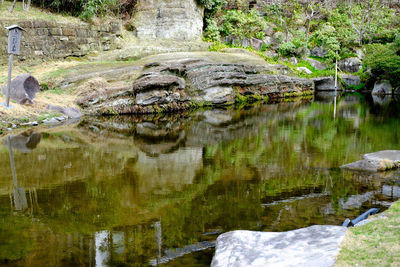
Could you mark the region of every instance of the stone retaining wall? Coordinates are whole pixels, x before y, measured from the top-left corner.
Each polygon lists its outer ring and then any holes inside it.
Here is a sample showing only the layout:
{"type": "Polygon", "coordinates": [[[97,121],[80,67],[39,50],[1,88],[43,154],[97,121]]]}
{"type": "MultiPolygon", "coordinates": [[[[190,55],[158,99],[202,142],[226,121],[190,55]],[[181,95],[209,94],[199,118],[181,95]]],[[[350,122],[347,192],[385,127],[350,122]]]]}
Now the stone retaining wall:
{"type": "Polygon", "coordinates": [[[21,51],[21,55],[14,57],[19,60],[35,61],[64,58],[74,56],[79,57],[84,56],[93,51],[106,51],[116,47],[115,41],[121,34],[121,27],[119,23],[109,23],[105,25],[97,26],[84,23],[80,24],[70,24],[47,21],[30,21],[26,20],[22,21],[9,20],[7,21],[0,21],[0,65],[6,63],[8,58],[7,50],[8,36],[7,30],[3,28],[17,23],[27,31],[22,34],[21,51]]]}

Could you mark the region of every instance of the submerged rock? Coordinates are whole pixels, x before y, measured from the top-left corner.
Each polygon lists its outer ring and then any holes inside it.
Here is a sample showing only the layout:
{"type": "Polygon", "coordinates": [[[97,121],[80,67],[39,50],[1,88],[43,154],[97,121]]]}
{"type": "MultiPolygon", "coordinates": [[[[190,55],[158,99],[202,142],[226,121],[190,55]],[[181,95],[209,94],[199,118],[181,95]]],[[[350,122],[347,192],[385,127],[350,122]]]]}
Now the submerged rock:
{"type": "Polygon", "coordinates": [[[339,226],[326,226],[317,225],[309,227],[281,233],[271,232],[233,231],[220,235],[217,240],[215,256],[212,261],[211,267],[240,266],[333,266],[337,255],[340,249],[339,247],[344,238],[347,228],[339,226]]]}

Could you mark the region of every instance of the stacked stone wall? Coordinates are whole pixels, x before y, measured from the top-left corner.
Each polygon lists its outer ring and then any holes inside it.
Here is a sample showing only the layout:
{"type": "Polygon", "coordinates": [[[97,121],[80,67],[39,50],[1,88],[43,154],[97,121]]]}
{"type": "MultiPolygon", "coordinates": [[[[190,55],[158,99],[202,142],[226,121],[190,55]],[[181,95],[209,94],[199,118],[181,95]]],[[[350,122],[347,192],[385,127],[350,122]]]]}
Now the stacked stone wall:
{"type": "Polygon", "coordinates": [[[119,23],[109,23],[105,25],[97,26],[83,23],[81,24],[74,24],[60,23],[49,21],[30,21],[26,20],[22,21],[9,20],[0,22],[0,64],[6,64],[8,57],[7,50],[8,36],[8,32],[4,27],[16,24],[22,27],[27,31],[22,33],[21,48],[21,55],[15,57],[21,61],[42,61],[54,59],[61,59],[69,57],[82,57],[94,51],[105,51],[116,48],[116,40],[121,34],[121,27],[119,23]]]}

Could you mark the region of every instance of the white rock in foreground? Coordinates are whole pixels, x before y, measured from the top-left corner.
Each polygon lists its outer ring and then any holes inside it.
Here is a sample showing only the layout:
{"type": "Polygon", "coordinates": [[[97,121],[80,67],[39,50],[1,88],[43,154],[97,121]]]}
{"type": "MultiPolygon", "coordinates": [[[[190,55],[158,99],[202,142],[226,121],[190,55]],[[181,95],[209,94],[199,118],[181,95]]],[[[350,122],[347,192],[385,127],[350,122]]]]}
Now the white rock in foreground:
{"type": "Polygon", "coordinates": [[[217,240],[215,256],[212,261],[211,267],[268,266],[316,266],[320,267],[325,266],[333,266],[337,255],[339,251],[339,247],[348,228],[340,226],[328,226],[316,225],[309,227],[286,232],[273,232],[235,231],[230,232],[220,235],[217,240]]]}

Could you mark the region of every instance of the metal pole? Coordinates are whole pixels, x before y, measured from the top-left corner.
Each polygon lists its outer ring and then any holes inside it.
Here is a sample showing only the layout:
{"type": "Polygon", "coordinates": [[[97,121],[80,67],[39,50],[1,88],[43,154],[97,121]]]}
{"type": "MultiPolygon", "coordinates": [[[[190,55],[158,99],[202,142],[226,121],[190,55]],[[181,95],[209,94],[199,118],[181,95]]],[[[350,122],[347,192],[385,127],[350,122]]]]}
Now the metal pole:
{"type": "Polygon", "coordinates": [[[337,93],[337,69],[338,71],[337,64],[337,57],[336,57],[335,72],[335,97],[337,93]]]}
{"type": "Polygon", "coordinates": [[[10,54],[9,61],[8,79],[7,91],[6,102],[6,106],[8,109],[10,100],[11,84],[11,76],[12,70],[13,58],[13,54],[10,54]]]}

